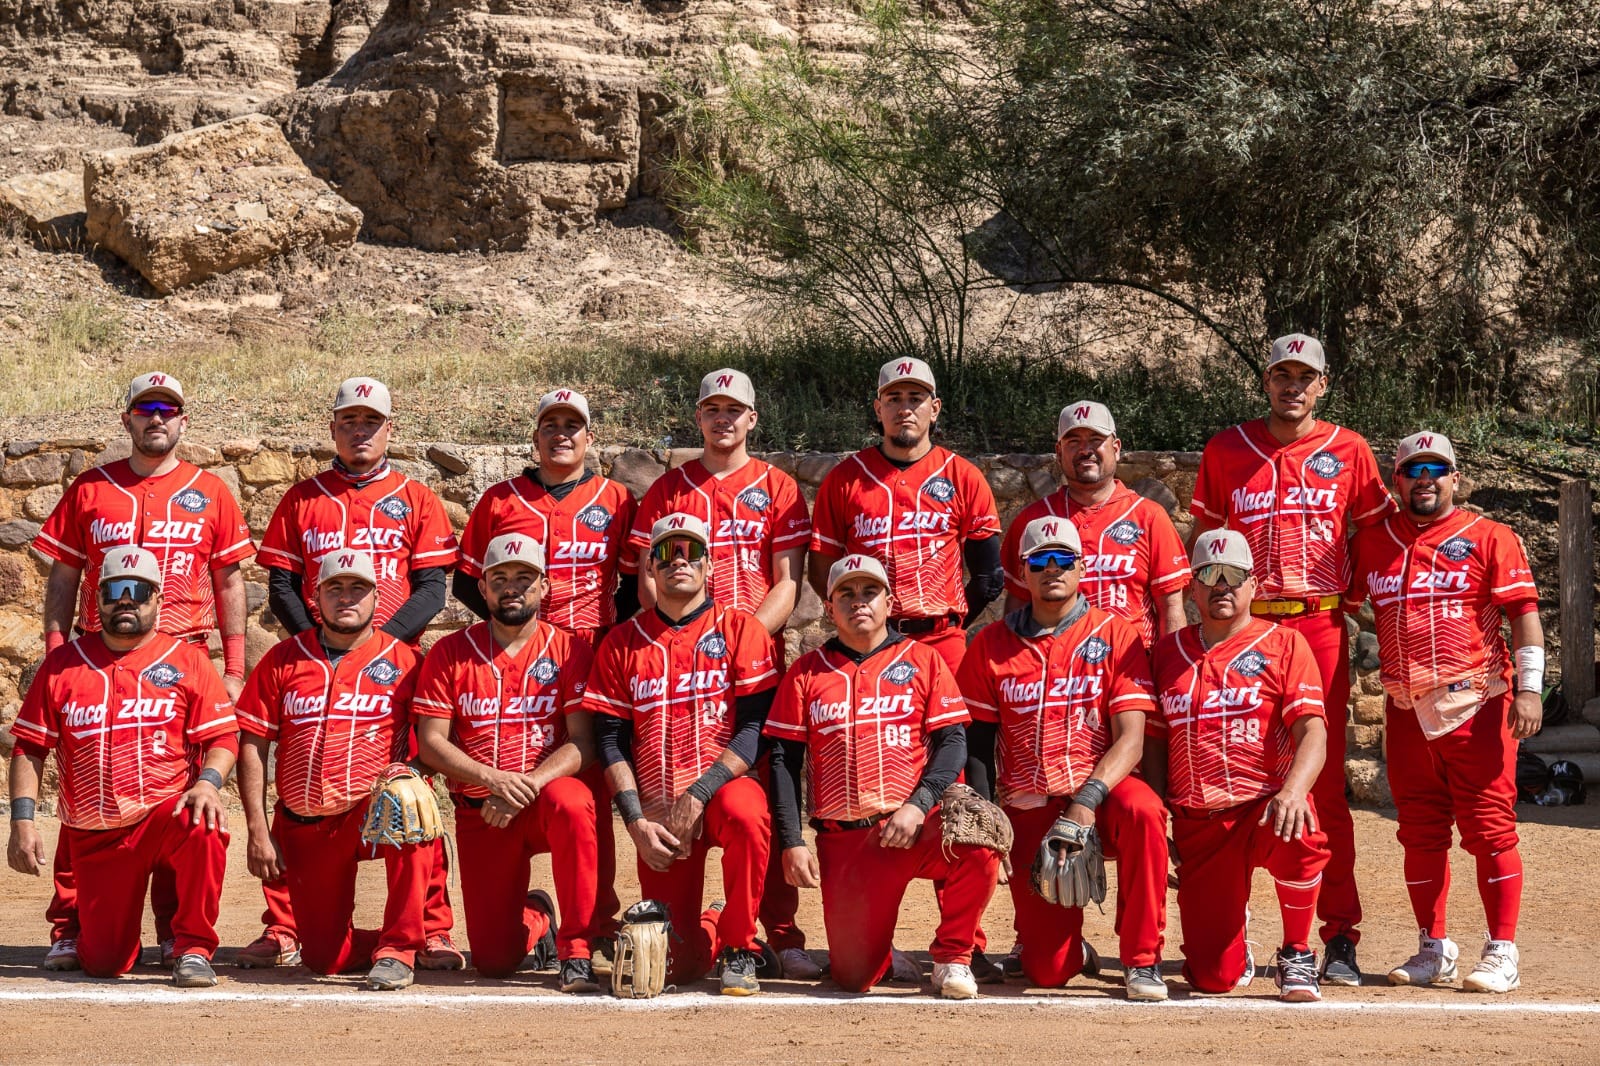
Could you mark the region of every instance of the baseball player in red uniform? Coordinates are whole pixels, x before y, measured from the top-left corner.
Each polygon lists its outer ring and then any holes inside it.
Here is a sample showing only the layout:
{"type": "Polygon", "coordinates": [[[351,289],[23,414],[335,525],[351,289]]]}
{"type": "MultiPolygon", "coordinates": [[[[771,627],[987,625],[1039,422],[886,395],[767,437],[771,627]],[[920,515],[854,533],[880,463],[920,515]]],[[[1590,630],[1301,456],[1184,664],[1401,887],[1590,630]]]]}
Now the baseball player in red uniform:
{"type": "MultiPolygon", "coordinates": [[[[639,608],[638,587],[627,542],[636,507],[632,494],[621,484],[589,471],[584,463],[592,437],[587,397],[566,387],[544,394],[537,407],[535,443],[540,465],[488,489],[475,505],[462,537],[462,556],[452,585],[456,598],[484,619],[492,614],[478,584],[483,575],[483,557],[491,538],[510,533],[524,533],[542,545],[547,569],[539,617],[594,648],[617,620],[631,618],[639,608]]],[[[599,862],[595,933],[605,942],[615,934],[620,906],[615,887],[616,851],[610,800],[599,764],[591,759],[581,775],[594,794],[599,862]]]]}
{"type": "Polygon", "coordinates": [[[1173,844],[1179,859],[1178,903],[1182,927],[1185,977],[1198,992],[1218,993],[1249,984],[1256,966],[1246,939],[1251,878],[1256,868],[1265,866],[1276,882],[1284,939],[1276,958],[1276,980],[1282,1000],[1295,1002],[1320,1000],[1316,953],[1308,946],[1317,895],[1329,856],[1312,791],[1326,748],[1320,673],[1307,643],[1297,630],[1251,616],[1250,604],[1256,583],[1252,550],[1238,530],[1216,530],[1201,535],[1194,546],[1192,595],[1202,621],[1161,639],[1154,652],[1154,678],[1161,707],[1149,723],[1144,764],[1146,780],[1165,796],[1172,813],[1173,844]]]}
{"type": "MultiPolygon", "coordinates": [[[[233,494],[218,477],[176,457],[176,450],[186,426],[183,385],[168,373],[154,372],[138,376],[129,385],[122,421],[133,445],[129,458],[90,469],[78,477],[56,505],[33,544],[52,563],[45,593],[44,637],[47,653],[62,645],[73,631],[75,605],[80,632],[99,630],[98,573],[107,552],[119,546],[139,545],[155,555],[164,582],[158,630],[204,648],[211,631],[220,627],[224,657],[224,686],[233,699],[242,688],[245,671],[246,596],[238,564],[255,554],[250,534],[233,494]]],[[[54,866],[55,894],[49,909],[52,945],[43,963],[48,970],[76,969],[77,918],[70,842],[64,832],[58,842],[54,866]]],[[[157,867],[152,880],[152,898],[163,965],[173,963],[172,916],[177,905],[170,871],[157,867]]]]}
{"type": "MultiPolygon", "coordinates": [[[[391,396],[385,384],[367,377],[342,381],[335,395],[330,431],[337,453],[329,470],[294,485],[281,499],[270,520],[260,548],[260,561],[268,569],[270,609],[290,636],[314,631],[321,621],[314,579],[322,559],[335,550],[356,549],[371,558],[378,583],[373,626],[412,645],[445,603],[447,569],[457,561],[457,542],[441,502],[431,489],[391,468],[386,453],[393,429],[391,396]]],[[[446,887],[448,868],[443,840],[422,846],[433,855],[426,914],[427,944],[416,964],[425,969],[461,969],[466,962],[449,937],[453,919],[446,887]]],[[[286,886],[268,878],[262,886],[266,903],[263,934],[237,954],[241,967],[267,967],[297,962],[298,940],[286,886]]]]}
{"type": "Polygon", "coordinates": [[[381,930],[356,929],[353,924],[357,862],[377,857],[361,843],[361,826],[373,784],[388,765],[404,757],[410,745],[410,707],[419,658],[405,641],[374,628],[379,586],[374,560],[364,552],[348,549],[325,553],[319,564],[315,592],[320,626],[277,643],[253,669],[237,709],[243,732],[238,781],[247,822],[250,871],[264,881],[281,880],[287,885],[307,967],[324,975],[371,967],[366,983],[376,990],[398,989],[412,984],[415,956],[424,948],[424,902],[433,856],[424,844],[383,848],[388,887],[381,930]],[[268,746],[278,744],[275,781],[278,801],[269,827],[265,800],[268,746]]]}
{"type": "MultiPolygon", "coordinates": [[[[1048,516],[1032,520],[1021,533],[1018,546],[1027,577],[1028,605],[987,626],[969,647],[957,679],[974,722],[968,728],[969,783],[986,795],[990,781],[1015,830],[1012,867],[1026,870],[1051,826],[1063,814],[1078,825],[1096,826],[1106,854],[1117,861],[1117,922],[1128,998],[1163,1001],[1169,993],[1159,971],[1165,925],[1168,855],[1165,807],[1150,786],[1132,774],[1142,759],[1146,718],[1156,713],[1147,652],[1134,625],[1091,604],[1080,591],[1086,560],[1077,524],[1065,517],[1048,516]]],[[[1083,968],[1082,908],[1063,908],[1041,898],[1026,877],[1009,880],[1021,945],[1021,969],[1033,986],[1060,987],[1083,968]]]]}
{"type": "MultiPolygon", "coordinates": [[[[654,605],[654,582],[648,562],[649,533],[655,522],[670,513],[691,513],[703,521],[711,536],[708,593],[715,602],[755,614],[773,639],[775,663],[781,672],[785,664],[783,630],[795,606],[810,529],[810,515],[793,478],[747,452],[748,437],[758,420],[754,387],[747,374],[727,367],[707,374],[701,382],[696,415],[705,446],[701,456],[657,478],[642,500],[629,541],[630,555],[638,559],[641,597],[647,607],[654,605]]],[[[771,854],[762,895],[760,919],[785,978],[815,981],[823,971],[805,950],[805,933],[797,926],[798,891],[784,879],[779,855],[771,854]]],[[[758,768],[765,781],[768,770],[764,762],[758,768]]]]}
{"type": "Polygon", "coordinates": [[[597,880],[596,805],[594,793],[577,775],[595,756],[589,715],[580,709],[592,656],[587,644],[538,617],[546,585],[544,547],[524,533],[507,533],[492,539],[481,554],[480,594],[491,606],[490,618],[440,639],[423,662],[412,707],[422,759],[450,778],[459,850],[461,883],[474,967],[489,977],[509,977],[532,951],[538,964],[560,960],[560,989],[570,992],[599,990],[590,958],[597,880]],[[561,919],[556,929],[546,893],[529,891],[531,857],[549,852],[561,919]],[[541,944],[557,956],[539,959],[541,944]]]}
{"type": "Polygon", "coordinates": [[[156,555],[134,546],[101,553],[98,563],[97,629],[49,652],[11,728],[16,741],[10,766],[11,825],[7,859],[14,870],[37,876],[45,865],[44,844],[33,823],[45,755],[54,750],[60,774],[59,798],[64,840],[69,840],[75,857],[78,920],[77,957],[84,971],[96,977],[115,977],[130,970],[139,958],[141,912],[153,871],[169,870],[175,883],[176,909],[170,921],[175,942],[174,984],[185,988],[217,984],[210,961],[219,942],[215,930],[226,860],[226,813],[218,791],[234,763],[238,747],[233,705],[204,650],[156,628],[164,574],[156,555]]]}
{"type": "Polygon", "coordinates": [[[1252,612],[1299,632],[1306,639],[1317,662],[1325,694],[1327,757],[1314,791],[1320,827],[1327,835],[1331,854],[1319,902],[1320,935],[1326,945],[1323,983],[1357,986],[1362,982],[1356,956],[1361,908],[1354,873],[1354,830],[1346,796],[1345,757],[1349,694],[1349,634],[1340,602],[1351,576],[1347,539],[1354,530],[1379,523],[1395,510],[1366,440],[1346,428],[1315,419],[1314,406],[1327,387],[1326,359],[1320,342],[1301,333],[1275,340],[1263,380],[1270,410],[1265,419],[1238,425],[1213,437],[1205,447],[1191,505],[1196,533],[1225,526],[1242,532],[1260,564],[1252,612]]]}
{"type": "Polygon", "coordinates": [[[672,514],[658,521],[652,531],[650,560],[657,604],[610,632],[597,652],[583,707],[593,713],[597,745],[617,807],[636,847],[641,892],[666,905],[675,927],[667,980],[679,984],[701,978],[717,960],[724,994],[749,995],[759,991],[756,915],[771,841],[766,793],[751,775],[777,675],[769,636],[755,616],[714,602],[706,595],[710,533],[694,515],[672,514]],[[712,846],[721,847],[726,903],[701,912],[706,856],[712,846]]]}
{"type": "Polygon", "coordinates": [[[970,962],[979,921],[996,885],[1001,861],[992,850],[970,844],[945,847],[936,810],[941,797],[965,764],[967,708],[952,673],[937,650],[889,629],[889,575],[878,559],[851,553],[830,567],[825,599],[839,635],[796,661],[783,680],[765,731],[773,740],[773,807],[786,875],[798,887],[821,887],[833,979],[847,991],[863,992],[890,972],[893,932],[906,888],[915,877],[944,883],[938,895],[940,923],[930,950],[934,962],[933,983],[943,998],[970,999],[978,994],[970,962]],[[800,777],[808,755],[816,857],[805,847],[801,831],[800,777]]]}
{"type": "Polygon", "coordinates": [[[1087,551],[1081,554],[1079,588],[1091,605],[1134,624],[1146,648],[1152,647],[1158,637],[1186,626],[1182,595],[1188,581],[1188,557],[1167,510],[1126,487],[1115,475],[1122,447],[1110,409],[1094,401],[1077,401],[1061,408],[1055,453],[1067,482],[1063,487],[1023,508],[1007,532],[1002,548],[1007,614],[1030,602],[1029,576],[1020,546],[1023,531],[1036,519],[1053,516],[1071,518],[1087,551]]]}
{"type": "Polygon", "coordinates": [[[1354,577],[1345,605],[1352,610],[1370,597],[1376,617],[1386,701],[1386,767],[1397,810],[1397,836],[1404,849],[1404,878],[1419,928],[1419,952],[1388,973],[1392,984],[1430,985],[1455,980],[1459,950],[1447,935],[1446,914],[1452,824],[1459,830],[1463,849],[1473,856],[1489,931],[1481,959],[1462,983],[1470,991],[1504,993],[1519,987],[1519,954],[1514,940],[1524,880],[1515,816],[1517,742],[1541,728],[1544,649],[1532,572],[1520,539],[1510,528],[1453,505],[1461,480],[1452,443],[1442,435],[1424,430],[1399,442],[1394,481],[1403,511],[1356,535],[1354,577]],[[1508,655],[1501,619],[1509,621],[1514,651],[1508,655]]]}

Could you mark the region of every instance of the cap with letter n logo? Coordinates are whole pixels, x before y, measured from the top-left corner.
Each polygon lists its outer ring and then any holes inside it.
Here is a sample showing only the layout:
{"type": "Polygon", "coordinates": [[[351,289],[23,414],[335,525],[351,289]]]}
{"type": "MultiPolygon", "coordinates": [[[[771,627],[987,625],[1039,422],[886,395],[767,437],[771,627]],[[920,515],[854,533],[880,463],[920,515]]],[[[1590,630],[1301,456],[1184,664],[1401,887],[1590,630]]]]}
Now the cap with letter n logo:
{"type": "Polygon", "coordinates": [[[1277,338],[1273,343],[1266,369],[1270,369],[1281,363],[1299,363],[1325,375],[1327,371],[1327,363],[1323,347],[1317,339],[1301,333],[1296,333],[1277,338]]]}
{"type": "Polygon", "coordinates": [[[752,409],[756,406],[755,390],[750,378],[742,372],[732,368],[722,368],[709,373],[702,378],[697,401],[697,406],[715,398],[727,398],[752,409]]]}
{"type": "Polygon", "coordinates": [[[1400,440],[1396,453],[1395,469],[1410,461],[1421,458],[1434,458],[1446,462],[1454,469],[1457,464],[1456,455],[1451,441],[1443,435],[1432,431],[1422,431],[1400,440]]]}
{"type": "Polygon", "coordinates": [[[180,405],[184,403],[184,395],[181,383],[170,374],[158,371],[144,374],[134,378],[128,388],[125,400],[125,409],[131,407],[134,403],[148,394],[155,393],[165,394],[180,405]]]}
{"type": "Polygon", "coordinates": [[[706,525],[700,518],[686,513],[678,512],[663,517],[653,524],[650,539],[651,547],[670,537],[690,537],[710,548],[709,533],[706,525]]]}
{"type": "Polygon", "coordinates": [[[893,385],[907,383],[921,385],[930,393],[936,393],[936,379],[930,366],[924,360],[913,358],[904,358],[886,363],[880,368],[877,390],[880,394],[893,385]]]}
{"type": "Polygon", "coordinates": [[[886,589],[889,589],[889,579],[881,562],[872,556],[860,554],[852,554],[837,561],[830,567],[827,583],[827,593],[830,598],[836,587],[847,579],[857,576],[865,576],[873,580],[886,589]]]}
{"type": "Polygon", "coordinates": [[[357,377],[344,380],[338,388],[333,407],[334,413],[349,408],[367,408],[388,419],[392,414],[392,403],[388,388],[382,383],[370,377],[357,377]]]}
{"type": "Polygon", "coordinates": [[[1069,404],[1062,408],[1058,418],[1057,441],[1073,430],[1082,428],[1107,437],[1115,438],[1117,434],[1116,424],[1110,411],[1105,405],[1092,401],[1080,400],[1069,404]]]}
{"type": "Polygon", "coordinates": [[[1254,570],[1254,560],[1246,537],[1236,530],[1220,529],[1206,532],[1196,539],[1191,557],[1191,568],[1196,569],[1213,563],[1237,566],[1247,570],[1254,570]]]}
{"type": "Polygon", "coordinates": [[[492,538],[485,551],[482,566],[485,575],[499,566],[514,565],[530,568],[540,573],[545,573],[546,557],[541,543],[525,534],[509,533],[492,538]]]}
{"type": "Polygon", "coordinates": [[[143,548],[130,546],[115,548],[107,554],[102,562],[98,580],[101,584],[117,578],[133,578],[146,581],[158,587],[162,585],[162,576],[160,564],[154,555],[143,548]]]}
{"type": "Polygon", "coordinates": [[[1077,554],[1082,554],[1082,543],[1076,524],[1069,520],[1047,516],[1030,521],[1022,532],[1020,551],[1023,558],[1049,548],[1058,548],[1077,554]]]}
{"type": "Polygon", "coordinates": [[[319,584],[337,577],[355,577],[375,586],[377,582],[373,561],[367,553],[358,551],[339,550],[327,553],[320,562],[317,579],[319,584]]]}
{"type": "Polygon", "coordinates": [[[556,410],[568,410],[578,415],[586,427],[591,421],[590,410],[586,397],[577,391],[566,388],[560,388],[544,394],[538,403],[535,422],[536,426],[542,423],[546,414],[556,410]]]}

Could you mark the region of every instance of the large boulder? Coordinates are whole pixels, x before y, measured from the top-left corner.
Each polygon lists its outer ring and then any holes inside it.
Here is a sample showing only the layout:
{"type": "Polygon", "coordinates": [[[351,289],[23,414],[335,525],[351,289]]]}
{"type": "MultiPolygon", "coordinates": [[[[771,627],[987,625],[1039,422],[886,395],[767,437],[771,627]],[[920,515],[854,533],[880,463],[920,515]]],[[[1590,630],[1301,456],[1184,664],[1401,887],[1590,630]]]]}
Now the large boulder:
{"type": "Polygon", "coordinates": [[[88,237],[126,260],[162,293],[299,248],[352,243],[359,230],[363,216],[306,168],[271,118],[255,113],[172,135],[154,146],[100,152],[86,158],[84,178],[88,237]]]}
{"type": "Polygon", "coordinates": [[[81,171],[73,169],[17,176],[0,183],[0,222],[18,226],[38,244],[47,249],[65,248],[82,235],[85,221],[84,185],[81,171]]]}

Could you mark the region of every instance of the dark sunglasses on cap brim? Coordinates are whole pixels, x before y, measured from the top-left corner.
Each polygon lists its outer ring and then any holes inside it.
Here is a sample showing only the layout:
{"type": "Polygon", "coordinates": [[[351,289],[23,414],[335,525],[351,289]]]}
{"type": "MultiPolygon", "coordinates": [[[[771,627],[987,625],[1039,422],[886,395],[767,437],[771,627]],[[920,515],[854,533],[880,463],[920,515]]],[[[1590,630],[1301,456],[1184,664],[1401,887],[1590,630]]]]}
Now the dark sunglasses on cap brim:
{"type": "Polygon", "coordinates": [[[1229,564],[1213,563],[1201,567],[1194,571],[1195,580],[1206,587],[1216,587],[1224,583],[1229,588],[1240,588],[1251,576],[1251,571],[1243,567],[1229,564]]]}
{"type": "Polygon", "coordinates": [[[183,406],[163,401],[138,401],[131,406],[130,411],[143,417],[152,417],[159,415],[164,418],[172,418],[182,414],[184,410],[183,406]]]}
{"type": "Polygon", "coordinates": [[[136,604],[143,604],[149,601],[156,588],[151,582],[136,578],[115,578],[103,582],[100,587],[100,596],[103,602],[115,603],[129,597],[136,604]]]}
{"type": "Polygon", "coordinates": [[[1045,549],[1029,555],[1026,561],[1030,570],[1034,572],[1042,572],[1054,565],[1063,570],[1072,569],[1077,563],[1079,555],[1071,551],[1055,549],[1045,549]]]}
{"type": "Polygon", "coordinates": [[[1414,460],[1401,465],[1399,469],[1400,474],[1409,479],[1417,479],[1425,476],[1436,479],[1454,472],[1454,468],[1449,464],[1440,460],[1414,460]]]}
{"type": "Polygon", "coordinates": [[[698,540],[686,537],[672,537],[660,541],[651,548],[651,556],[658,565],[669,565],[678,558],[682,558],[691,563],[697,563],[706,556],[706,546],[698,540]]]}

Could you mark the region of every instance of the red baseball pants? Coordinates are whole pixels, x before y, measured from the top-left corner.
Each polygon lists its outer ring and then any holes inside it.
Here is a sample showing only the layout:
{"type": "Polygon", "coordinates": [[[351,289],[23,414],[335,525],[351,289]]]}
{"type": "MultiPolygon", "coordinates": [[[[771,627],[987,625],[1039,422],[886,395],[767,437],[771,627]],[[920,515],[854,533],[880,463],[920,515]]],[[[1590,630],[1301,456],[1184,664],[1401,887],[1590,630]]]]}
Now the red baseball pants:
{"type": "Polygon", "coordinates": [[[598,937],[616,936],[621,908],[615,885],[617,867],[615,834],[610,791],[605,783],[604,769],[596,762],[578,775],[578,779],[587,785],[592,795],[597,852],[596,895],[591,936],[598,937]]]}
{"type": "Polygon", "coordinates": [[[640,860],[637,864],[642,896],[666,904],[677,939],[672,940],[667,981],[683,984],[705,976],[724,947],[756,951],[756,924],[760,893],[770,849],[770,817],[767,795],[755,778],[740,776],[722,787],[707,806],[702,821],[704,829],[687,858],[674,862],[667,872],[657,872],[640,860]],[[725,905],[721,913],[702,912],[706,859],[711,846],[723,848],[722,865],[725,905]]]}
{"type": "Polygon", "coordinates": [[[414,967],[416,952],[424,948],[424,905],[433,857],[429,846],[375,847],[361,843],[360,832],[366,805],[360,802],[348,811],[305,825],[287,816],[280,803],[271,828],[287,871],[285,876],[305,964],[316,973],[329,974],[365,969],[378,959],[393,958],[414,967]],[[357,863],[381,858],[385,862],[388,890],[381,930],[361,930],[353,927],[357,863]]]}
{"type": "Polygon", "coordinates": [[[1256,868],[1265,867],[1274,878],[1279,899],[1284,945],[1305,949],[1314,919],[1318,889],[1329,857],[1326,836],[1319,830],[1286,842],[1273,834],[1271,825],[1257,825],[1271,798],[1266,797],[1224,810],[1212,812],[1172,812],[1173,841],[1179,856],[1178,904],[1183,937],[1184,977],[1198,992],[1219,993],[1233,989],[1244,972],[1246,961],[1245,937],[1252,876],[1256,868]]]}
{"type": "Polygon", "coordinates": [[[589,958],[591,930],[595,915],[597,864],[594,797],[588,785],[574,776],[549,781],[532,804],[505,828],[488,827],[478,808],[457,806],[456,828],[461,874],[461,888],[474,967],[485,976],[503,978],[514,972],[550,926],[547,914],[527,903],[532,856],[550,852],[560,922],[555,932],[559,959],[589,958]]]}
{"type": "Polygon", "coordinates": [[[219,913],[228,842],[228,833],[193,825],[189,816],[172,817],[182,795],[174,796],[156,806],[140,822],[119,829],[92,831],[66,827],[77,877],[78,955],[83,971],[93,977],[113,977],[128,972],[138,962],[143,904],[154,870],[169,870],[176,885],[176,908],[171,919],[175,953],[213,956],[219,941],[214,927],[219,913]]]}
{"type": "MultiPolygon", "coordinates": [[[[46,918],[51,927],[50,940],[52,944],[63,939],[77,939],[80,934],[76,881],[73,868],[70,836],[65,825],[60,827],[53,865],[53,895],[46,911],[46,918]]],[[[178,904],[175,877],[170,869],[159,865],[152,871],[149,896],[158,942],[174,938],[172,923],[178,904]]]]}
{"type": "MultiPolygon", "coordinates": [[[[451,933],[453,926],[453,912],[448,893],[448,852],[443,840],[439,839],[429,844],[419,845],[422,850],[430,853],[431,863],[424,907],[424,923],[427,936],[451,933]]],[[[279,932],[292,938],[299,939],[287,884],[283,878],[262,883],[265,908],[261,919],[266,930],[279,932]]]]}
{"type": "Polygon", "coordinates": [[[863,992],[881,980],[890,967],[893,935],[904,895],[913,878],[944,882],[938,895],[941,917],[930,951],[935,962],[970,964],[977,926],[996,886],[1001,860],[992,850],[974,845],[955,845],[946,856],[937,806],[928,815],[915,844],[909,848],[887,848],[880,843],[880,826],[819,833],[817,839],[825,927],[829,944],[831,977],[846,991],[863,992]]]}
{"type": "MultiPolygon", "coordinates": [[[[1106,857],[1117,862],[1116,929],[1120,937],[1119,956],[1126,967],[1156,965],[1161,959],[1164,939],[1168,861],[1167,812],[1162,802],[1142,779],[1127,777],[1114,788],[1096,811],[1096,825],[1106,857]]],[[[1015,833],[1011,858],[1014,872],[1009,882],[1022,949],[1021,966],[1031,985],[1040,987],[1062,987],[1083,968],[1082,910],[1046,902],[1035,890],[1028,875],[1040,843],[1055,820],[1071,805],[1066,796],[1037,809],[1006,808],[1015,833]]]]}
{"type": "Polygon", "coordinates": [[[1412,711],[1387,703],[1385,740],[1388,777],[1397,808],[1397,837],[1404,850],[1404,877],[1418,925],[1432,937],[1446,936],[1446,908],[1450,878],[1449,854],[1453,824],[1459,829],[1462,849],[1476,858],[1478,885],[1492,939],[1515,939],[1524,876],[1515,816],[1515,762],[1518,745],[1511,738],[1507,719],[1512,696],[1510,692],[1485,702],[1473,717],[1446,735],[1428,741],[1412,711]]]}

